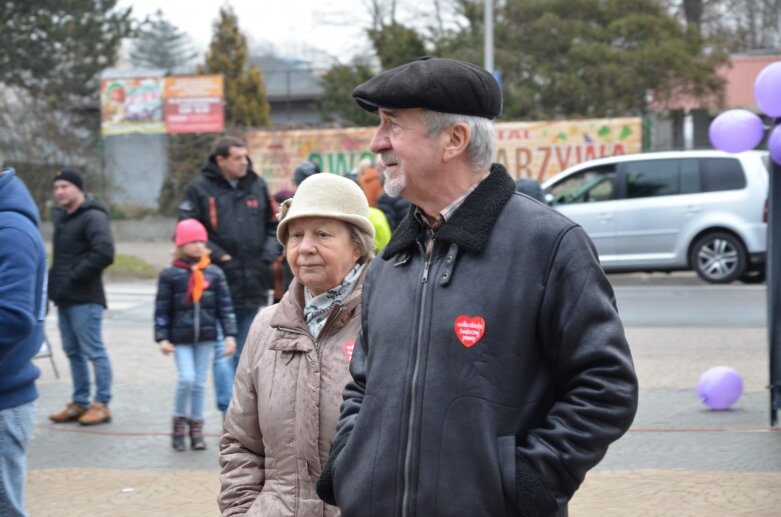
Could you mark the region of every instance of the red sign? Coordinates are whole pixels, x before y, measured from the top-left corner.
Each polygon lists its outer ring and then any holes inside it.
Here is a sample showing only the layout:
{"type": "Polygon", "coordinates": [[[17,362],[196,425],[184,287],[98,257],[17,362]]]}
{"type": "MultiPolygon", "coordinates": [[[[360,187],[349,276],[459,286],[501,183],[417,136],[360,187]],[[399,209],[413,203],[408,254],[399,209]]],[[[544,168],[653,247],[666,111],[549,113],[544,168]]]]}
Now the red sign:
{"type": "Polygon", "coordinates": [[[194,76],[190,77],[166,77],[164,104],[164,113],[166,132],[173,133],[221,132],[224,128],[224,119],[223,80],[222,76],[194,76]]]}

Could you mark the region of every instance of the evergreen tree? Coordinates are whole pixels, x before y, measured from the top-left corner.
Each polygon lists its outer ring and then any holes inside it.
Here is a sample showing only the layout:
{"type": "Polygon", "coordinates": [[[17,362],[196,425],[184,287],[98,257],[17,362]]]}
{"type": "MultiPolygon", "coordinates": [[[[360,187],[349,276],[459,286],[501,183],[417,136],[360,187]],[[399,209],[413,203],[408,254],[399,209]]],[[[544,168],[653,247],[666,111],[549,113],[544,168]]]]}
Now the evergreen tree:
{"type": "Polygon", "coordinates": [[[199,73],[208,74],[222,74],[225,78],[226,124],[232,126],[259,127],[268,126],[271,122],[269,105],[266,96],[265,84],[260,69],[254,65],[248,66],[248,48],[246,38],[239,28],[237,16],[229,6],[220,8],[219,18],[214,25],[214,34],[203,66],[199,67],[199,73]]]}
{"type": "Polygon", "coordinates": [[[321,83],[324,91],[323,100],[320,107],[323,118],[327,121],[336,121],[347,126],[372,126],[377,124],[378,120],[376,116],[360,108],[352,97],[352,90],[357,86],[373,76],[374,72],[368,64],[357,59],[354,63],[345,65],[339,63],[330,69],[321,77],[321,83]]]}
{"type": "Polygon", "coordinates": [[[139,67],[163,69],[168,74],[185,71],[199,53],[192,47],[189,37],[166,19],[162,11],[158,9],[152,17],[143,23],[135,40],[130,55],[131,63],[135,66],[139,67]]]}
{"type": "MultiPolygon", "coordinates": [[[[723,91],[723,81],[715,72],[717,66],[725,62],[727,56],[717,41],[704,39],[694,30],[689,30],[667,11],[661,0],[586,0],[575,2],[564,0],[517,0],[497,6],[495,13],[495,67],[503,73],[504,119],[543,119],[567,117],[601,117],[639,115],[645,107],[645,91],[653,90],[658,103],[682,95],[689,95],[698,98],[719,98],[723,91]]],[[[480,64],[482,60],[475,52],[482,49],[482,0],[459,0],[469,25],[461,30],[453,32],[436,42],[439,53],[446,57],[460,57],[480,64]]]]}
{"type": "Polygon", "coordinates": [[[414,29],[407,27],[393,20],[377,29],[369,29],[367,33],[379,58],[382,68],[386,70],[414,60],[426,55],[423,39],[414,29]]]}
{"type": "Polygon", "coordinates": [[[54,109],[96,102],[99,95],[99,74],[105,68],[114,64],[122,39],[133,34],[131,8],[117,8],[117,0],[70,0],[66,2],[55,0],[38,0],[34,2],[4,2],[0,14],[0,68],[2,72],[2,82],[7,86],[19,87],[34,98],[46,101],[54,109]]]}
{"type": "MultiPolygon", "coordinates": [[[[114,64],[122,39],[133,35],[134,25],[130,8],[119,8],[117,0],[38,0],[3,2],[0,8],[0,111],[0,154],[7,164],[15,165],[42,208],[51,195],[50,171],[66,165],[79,167],[90,177],[91,183],[99,193],[105,182],[95,177],[100,169],[100,123],[99,102],[100,72],[114,64]]],[[[49,211],[41,210],[45,217],[49,211]]]]}

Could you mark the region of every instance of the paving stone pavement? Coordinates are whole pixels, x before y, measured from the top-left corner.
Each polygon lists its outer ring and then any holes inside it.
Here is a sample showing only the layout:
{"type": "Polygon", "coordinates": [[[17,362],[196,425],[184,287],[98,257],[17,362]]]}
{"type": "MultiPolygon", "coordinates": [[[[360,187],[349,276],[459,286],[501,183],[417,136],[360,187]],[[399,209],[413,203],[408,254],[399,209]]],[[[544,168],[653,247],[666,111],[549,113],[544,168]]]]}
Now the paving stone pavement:
{"type": "MultiPolygon", "coordinates": [[[[570,504],[570,516],[640,516],[781,515],[781,432],[768,428],[766,328],[631,328],[627,329],[641,385],[639,413],[631,430],[610,448],[604,460],[588,476],[570,504]],[[698,402],[694,388],[698,377],[708,366],[730,364],[744,375],[745,394],[732,411],[710,412],[698,402]]],[[[45,416],[61,408],[70,396],[70,377],[59,340],[55,313],[47,318],[47,332],[61,377],[56,379],[48,358],[36,360],[42,371],[36,435],[30,447],[27,504],[31,516],[218,516],[215,500],[219,489],[217,457],[221,418],[215,406],[210,378],[207,391],[206,426],[208,451],[176,453],[169,446],[170,420],[176,377],[173,359],[160,354],[152,340],[151,315],[154,286],[150,281],[109,284],[109,310],[104,321],[104,332],[115,371],[112,423],[91,428],[50,424],[45,416]]]]}

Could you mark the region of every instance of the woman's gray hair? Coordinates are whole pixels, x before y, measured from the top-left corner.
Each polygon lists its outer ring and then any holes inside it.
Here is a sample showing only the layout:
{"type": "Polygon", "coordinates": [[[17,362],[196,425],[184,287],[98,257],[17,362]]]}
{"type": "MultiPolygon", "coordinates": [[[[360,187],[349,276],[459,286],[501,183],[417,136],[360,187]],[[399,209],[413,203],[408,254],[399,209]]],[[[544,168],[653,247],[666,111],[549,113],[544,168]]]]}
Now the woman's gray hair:
{"type": "Polygon", "coordinates": [[[493,121],[483,117],[444,113],[423,109],[422,114],[426,132],[429,137],[437,136],[446,129],[460,123],[464,123],[470,128],[471,138],[466,150],[469,159],[473,166],[484,170],[489,168],[493,160],[495,136],[493,121]]]}
{"type": "Polygon", "coordinates": [[[374,257],[374,251],[376,247],[373,238],[359,228],[355,224],[345,222],[349,228],[351,239],[358,245],[361,251],[361,256],[358,261],[360,263],[364,263],[374,257]]]}

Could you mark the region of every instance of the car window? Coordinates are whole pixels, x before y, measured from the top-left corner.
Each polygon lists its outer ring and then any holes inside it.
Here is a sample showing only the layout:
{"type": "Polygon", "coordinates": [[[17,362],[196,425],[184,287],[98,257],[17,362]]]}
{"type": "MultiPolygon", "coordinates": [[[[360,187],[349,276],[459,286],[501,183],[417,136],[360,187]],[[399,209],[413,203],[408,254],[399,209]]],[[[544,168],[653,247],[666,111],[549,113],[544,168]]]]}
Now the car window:
{"type": "Polygon", "coordinates": [[[596,202],[612,200],[616,173],[614,164],[585,170],[568,177],[550,188],[548,192],[552,195],[554,204],[570,204],[596,202]]]}
{"type": "Polygon", "coordinates": [[[701,171],[702,192],[709,192],[729,190],[738,190],[746,187],[746,179],[741,165],[738,159],[731,158],[708,158],[703,160],[703,165],[701,171]]]}
{"type": "Polygon", "coordinates": [[[681,159],[680,162],[680,194],[689,194],[701,192],[701,185],[700,164],[701,160],[697,158],[681,159]]]}
{"type": "Polygon", "coordinates": [[[627,198],[637,198],[675,195],[679,193],[679,159],[666,159],[664,160],[646,160],[627,162],[623,164],[626,176],[627,198]]]}

